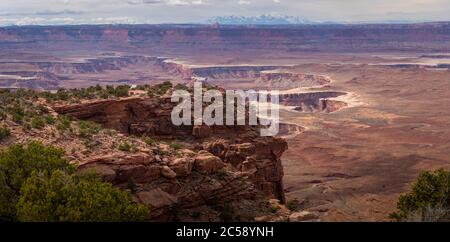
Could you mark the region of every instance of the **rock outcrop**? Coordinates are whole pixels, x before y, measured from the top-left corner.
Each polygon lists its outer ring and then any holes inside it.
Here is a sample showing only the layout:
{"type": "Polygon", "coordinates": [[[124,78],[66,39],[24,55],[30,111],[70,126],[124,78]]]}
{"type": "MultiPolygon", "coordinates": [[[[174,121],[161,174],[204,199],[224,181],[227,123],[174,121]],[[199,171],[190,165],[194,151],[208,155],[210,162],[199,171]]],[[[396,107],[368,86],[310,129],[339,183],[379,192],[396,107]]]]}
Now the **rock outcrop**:
{"type": "Polygon", "coordinates": [[[314,213],[307,211],[300,211],[302,212],[298,212],[292,213],[289,217],[289,222],[315,222],[319,221],[319,216],[315,213],[314,213]]]}
{"type": "Polygon", "coordinates": [[[287,106],[293,106],[296,111],[305,112],[322,112],[329,113],[337,111],[343,108],[347,107],[347,103],[342,101],[334,100],[332,99],[335,98],[346,95],[348,93],[340,92],[309,92],[305,93],[298,93],[286,94],[280,95],[280,104],[287,106]]]}
{"type": "Polygon", "coordinates": [[[280,159],[283,152],[287,150],[288,146],[285,140],[277,138],[259,138],[247,143],[233,144],[224,140],[219,140],[205,145],[205,149],[222,158],[225,162],[233,165],[238,170],[242,172],[252,179],[256,185],[258,189],[269,195],[273,195],[283,203],[285,202],[284,190],[282,178],[283,178],[283,167],[280,159]]]}
{"type": "Polygon", "coordinates": [[[171,123],[171,113],[175,105],[167,95],[166,97],[152,98],[131,97],[119,99],[99,100],[79,104],[54,106],[53,109],[58,113],[62,115],[69,115],[77,119],[93,121],[100,124],[105,128],[114,129],[126,134],[135,135],[163,136],[184,137],[207,138],[217,134],[224,135],[251,132],[250,128],[246,126],[215,126],[211,127],[205,126],[176,126],[171,123]]]}
{"type": "Polygon", "coordinates": [[[222,160],[218,157],[211,154],[209,152],[201,151],[195,158],[194,168],[199,172],[207,174],[211,174],[216,172],[223,168],[224,164],[222,160]]]}
{"type": "MultiPolygon", "coordinates": [[[[78,104],[53,107],[60,114],[68,114],[75,118],[95,121],[110,129],[115,129],[125,134],[145,135],[160,140],[169,139],[178,139],[190,144],[190,148],[180,149],[173,153],[161,152],[166,148],[157,147],[132,153],[114,153],[92,157],[79,165],[79,172],[93,170],[105,180],[110,181],[115,186],[132,190],[136,201],[151,206],[151,219],[159,221],[172,220],[178,215],[176,211],[200,211],[220,208],[224,204],[238,202],[252,207],[254,217],[259,216],[271,210],[264,202],[271,197],[284,204],[285,200],[283,184],[283,168],[280,158],[284,151],[288,148],[286,140],[269,137],[258,137],[256,127],[244,126],[219,127],[215,126],[173,126],[170,120],[170,115],[173,105],[168,98],[127,98],[114,100],[101,100],[78,104]]],[[[218,216],[212,213],[206,216],[210,219],[218,216]]]]}
{"type": "Polygon", "coordinates": [[[285,71],[284,72],[278,71],[263,71],[260,76],[254,83],[259,87],[264,87],[274,89],[272,88],[281,89],[285,89],[300,88],[320,86],[331,83],[331,81],[329,77],[318,75],[306,74],[292,73],[285,71]]]}
{"type": "Polygon", "coordinates": [[[233,166],[220,158],[202,149],[194,157],[186,156],[181,158],[167,157],[158,161],[152,153],[142,153],[130,155],[116,154],[94,157],[79,166],[79,172],[94,171],[105,180],[112,182],[115,186],[132,190],[136,201],[151,206],[151,219],[159,221],[171,220],[175,215],[173,211],[183,209],[194,209],[204,206],[212,206],[217,203],[223,203],[234,202],[246,199],[257,202],[266,197],[280,196],[280,194],[273,194],[275,185],[282,181],[282,171],[271,172],[273,165],[267,161],[260,164],[255,160],[255,170],[250,173],[239,171],[238,167],[233,166]]]}

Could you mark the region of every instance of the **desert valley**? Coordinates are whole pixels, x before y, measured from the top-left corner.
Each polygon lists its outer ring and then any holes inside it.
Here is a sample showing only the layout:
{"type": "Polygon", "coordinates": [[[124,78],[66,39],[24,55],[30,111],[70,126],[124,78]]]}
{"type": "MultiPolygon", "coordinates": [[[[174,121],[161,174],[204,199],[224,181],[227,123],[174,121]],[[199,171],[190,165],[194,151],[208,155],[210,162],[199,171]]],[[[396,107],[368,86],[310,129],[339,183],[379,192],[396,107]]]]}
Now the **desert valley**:
{"type": "Polygon", "coordinates": [[[54,129],[24,131],[10,119],[3,122],[11,126],[12,136],[0,142],[3,147],[33,139],[65,148],[67,159],[83,168],[95,168],[105,179],[122,188],[126,187],[131,176],[138,185],[136,200],[156,208],[152,219],[166,221],[174,219],[174,206],[189,213],[176,216],[183,221],[238,220],[237,215],[219,216],[211,204],[213,200],[229,201],[241,220],[284,221],[292,214],[284,205],[315,214],[310,220],[329,221],[390,221],[389,214],[395,212],[400,194],[407,192],[421,171],[450,167],[450,22],[420,24],[382,24],[271,26],[174,25],[16,26],[0,28],[0,88],[14,92],[20,89],[31,89],[37,92],[58,93],[58,90],[90,87],[163,85],[167,82],[188,87],[195,81],[225,89],[280,90],[280,137],[268,138],[255,137],[253,128],[219,127],[173,127],[169,119],[172,106],[165,90],[156,97],[145,97],[149,87],[131,91],[129,97],[97,98],[69,102],[38,99],[56,115],[69,115],[77,120],[90,120],[116,132],[110,139],[106,133],[97,134],[87,143],[71,135],[49,135],[54,129]],[[113,152],[119,141],[127,139],[140,151],[130,154],[124,150],[113,152]],[[276,199],[270,206],[244,214],[256,203],[264,203],[261,193],[276,199]],[[167,140],[167,145],[145,144],[142,134],[155,140],[167,140]],[[183,156],[177,155],[178,145],[173,145],[174,140],[181,143],[183,156]],[[225,166],[227,172],[217,172],[225,166]]]}

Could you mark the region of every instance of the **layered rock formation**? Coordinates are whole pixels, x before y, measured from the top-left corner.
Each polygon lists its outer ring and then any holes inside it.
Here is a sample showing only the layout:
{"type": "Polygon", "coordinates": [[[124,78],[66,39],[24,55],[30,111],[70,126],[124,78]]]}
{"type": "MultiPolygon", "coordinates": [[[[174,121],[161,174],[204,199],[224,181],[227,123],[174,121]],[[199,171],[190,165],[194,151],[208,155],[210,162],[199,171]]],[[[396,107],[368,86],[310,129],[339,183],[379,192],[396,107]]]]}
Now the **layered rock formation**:
{"type": "Polygon", "coordinates": [[[169,95],[164,97],[150,98],[133,97],[115,100],[101,100],[78,104],[70,105],[54,106],[54,110],[60,114],[69,115],[77,119],[90,120],[103,125],[105,128],[114,129],[126,134],[137,135],[154,135],[180,137],[192,136],[198,138],[207,138],[211,136],[211,133],[224,136],[234,136],[239,133],[252,133],[252,128],[247,126],[214,126],[210,127],[202,126],[176,126],[171,123],[171,113],[175,105],[171,100],[169,95]]]}
{"type": "Polygon", "coordinates": [[[37,47],[55,50],[71,50],[78,48],[97,50],[109,50],[113,49],[147,51],[185,54],[198,52],[261,51],[273,53],[288,52],[360,52],[407,51],[413,50],[418,52],[435,51],[448,51],[450,39],[450,23],[414,24],[344,25],[313,25],[244,27],[240,26],[223,26],[216,28],[199,25],[179,25],[93,26],[46,26],[8,27],[0,28],[0,48],[27,49],[32,49],[37,47]]]}
{"type": "Polygon", "coordinates": [[[80,172],[93,169],[106,180],[112,182],[116,187],[133,188],[136,201],[149,205],[152,209],[152,219],[157,220],[172,220],[177,216],[177,211],[198,211],[215,208],[220,204],[247,201],[253,203],[253,216],[261,216],[271,208],[259,205],[269,198],[275,198],[283,204],[285,200],[283,181],[283,169],[280,158],[288,145],[283,139],[257,137],[256,128],[247,126],[216,127],[198,126],[175,126],[171,123],[170,116],[173,105],[168,98],[133,98],[113,100],[101,100],[85,103],[53,107],[60,114],[72,115],[74,118],[95,121],[107,128],[115,129],[126,134],[145,135],[162,139],[179,139],[191,144],[192,148],[180,150],[175,154],[169,154],[161,147],[131,154],[115,153],[96,156],[82,162],[79,168],[80,172]]]}
{"type": "Polygon", "coordinates": [[[323,112],[328,113],[337,111],[343,108],[347,107],[347,103],[332,99],[340,96],[347,95],[343,92],[311,92],[309,93],[303,93],[285,94],[280,96],[280,104],[288,106],[294,106],[296,111],[305,112],[323,112]]]}
{"type": "Polygon", "coordinates": [[[289,89],[296,88],[313,87],[320,86],[331,83],[331,79],[325,76],[308,74],[294,73],[286,72],[268,71],[266,72],[262,72],[259,78],[255,82],[256,85],[262,87],[278,89],[289,89]]]}

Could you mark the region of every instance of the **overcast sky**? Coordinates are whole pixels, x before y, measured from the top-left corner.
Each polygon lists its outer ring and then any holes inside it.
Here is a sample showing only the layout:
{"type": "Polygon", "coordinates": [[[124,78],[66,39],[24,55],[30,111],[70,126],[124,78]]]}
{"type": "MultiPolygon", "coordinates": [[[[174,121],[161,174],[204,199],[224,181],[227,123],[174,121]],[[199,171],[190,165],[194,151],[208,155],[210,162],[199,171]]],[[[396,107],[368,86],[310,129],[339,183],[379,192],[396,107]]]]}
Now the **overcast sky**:
{"type": "Polygon", "coordinates": [[[0,25],[49,24],[88,24],[111,23],[202,23],[214,16],[240,15],[245,16],[257,16],[265,14],[294,16],[313,21],[358,22],[380,22],[396,20],[409,21],[450,21],[450,0],[0,0],[0,25]]]}

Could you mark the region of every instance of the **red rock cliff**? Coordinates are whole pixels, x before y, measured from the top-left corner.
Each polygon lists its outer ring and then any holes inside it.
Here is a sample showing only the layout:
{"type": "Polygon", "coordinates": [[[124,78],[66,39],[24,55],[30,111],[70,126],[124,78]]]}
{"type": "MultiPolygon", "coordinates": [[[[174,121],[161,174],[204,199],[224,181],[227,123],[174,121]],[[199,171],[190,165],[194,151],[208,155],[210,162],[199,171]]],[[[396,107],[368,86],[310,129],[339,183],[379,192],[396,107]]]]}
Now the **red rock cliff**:
{"type": "Polygon", "coordinates": [[[147,135],[156,139],[175,138],[191,143],[195,148],[182,150],[177,154],[169,155],[163,151],[164,147],[134,154],[113,153],[92,158],[83,162],[79,167],[80,171],[92,168],[105,179],[120,187],[128,187],[131,180],[136,187],[135,200],[152,206],[152,217],[156,220],[168,220],[174,216],[174,210],[187,210],[213,206],[217,201],[229,203],[248,201],[256,208],[262,207],[261,198],[275,198],[284,204],[283,169],[280,157],[287,148],[287,142],[278,138],[259,137],[255,127],[221,127],[191,126],[177,127],[171,124],[170,114],[174,104],[167,98],[127,98],[119,100],[102,100],[79,104],[53,107],[60,114],[67,114],[79,119],[95,121],[107,128],[115,129],[126,134],[147,135]]]}

